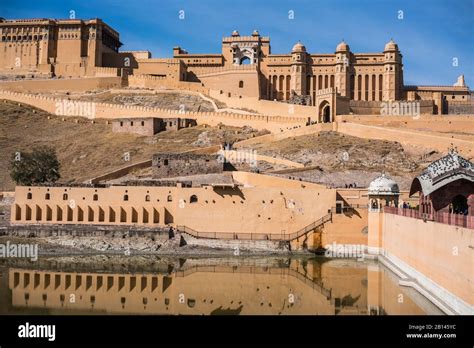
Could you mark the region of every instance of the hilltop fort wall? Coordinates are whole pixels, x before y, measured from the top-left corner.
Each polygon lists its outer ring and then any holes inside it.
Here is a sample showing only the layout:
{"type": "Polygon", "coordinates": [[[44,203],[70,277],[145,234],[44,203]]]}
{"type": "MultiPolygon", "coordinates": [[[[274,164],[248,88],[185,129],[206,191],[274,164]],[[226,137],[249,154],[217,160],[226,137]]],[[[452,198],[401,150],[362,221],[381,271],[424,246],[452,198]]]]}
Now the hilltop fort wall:
{"type": "Polygon", "coordinates": [[[6,81],[0,82],[0,90],[6,91],[23,92],[48,92],[55,91],[82,92],[103,89],[119,88],[123,86],[123,81],[121,77],[117,75],[117,69],[110,70],[107,67],[107,70],[103,70],[100,77],[74,78],[62,79],[36,79],[28,80],[6,81]]]}
{"type": "Polygon", "coordinates": [[[181,112],[177,110],[154,108],[138,106],[128,106],[117,104],[74,101],[65,99],[46,97],[37,95],[20,93],[0,90],[0,98],[31,105],[56,115],[61,116],[78,116],[93,119],[104,118],[102,119],[155,117],[160,118],[180,118],[195,119],[198,124],[206,124],[215,126],[221,123],[233,126],[238,126],[249,125],[257,129],[267,129],[271,131],[277,131],[294,127],[304,126],[306,123],[304,119],[292,117],[241,114],[210,112],[181,112]]]}

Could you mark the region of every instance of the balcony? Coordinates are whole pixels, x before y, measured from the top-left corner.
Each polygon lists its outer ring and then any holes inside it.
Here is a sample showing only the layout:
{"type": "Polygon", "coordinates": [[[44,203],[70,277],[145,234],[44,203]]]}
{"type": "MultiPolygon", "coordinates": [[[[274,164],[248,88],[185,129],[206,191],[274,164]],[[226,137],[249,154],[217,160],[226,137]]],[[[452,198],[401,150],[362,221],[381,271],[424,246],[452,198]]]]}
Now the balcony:
{"type": "Polygon", "coordinates": [[[444,212],[435,212],[430,214],[426,213],[421,213],[416,209],[403,208],[391,207],[384,207],[384,213],[392,214],[430,221],[445,224],[457,226],[472,229],[474,229],[474,216],[467,215],[455,214],[444,212]]]}

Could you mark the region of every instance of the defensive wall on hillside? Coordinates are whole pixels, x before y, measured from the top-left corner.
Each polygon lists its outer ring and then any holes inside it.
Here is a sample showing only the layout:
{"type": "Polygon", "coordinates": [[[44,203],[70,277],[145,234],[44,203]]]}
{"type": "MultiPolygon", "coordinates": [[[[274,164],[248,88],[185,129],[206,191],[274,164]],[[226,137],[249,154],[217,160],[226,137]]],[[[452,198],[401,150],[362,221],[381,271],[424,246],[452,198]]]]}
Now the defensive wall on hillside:
{"type": "MultiPolygon", "coordinates": [[[[27,80],[5,81],[0,82],[0,90],[6,91],[27,92],[46,92],[57,91],[78,92],[82,92],[101,89],[121,88],[125,83],[123,79],[115,74],[115,75],[104,77],[67,78],[61,79],[37,79],[27,80]]],[[[105,71],[113,68],[99,68],[105,71]]]]}
{"type": "Polygon", "coordinates": [[[138,118],[148,117],[169,118],[173,117],[194,119],[200,124],[206,124],[215,126],[221,123],[233,126],[238,126],[249,125],[257,129],[267,129],[271,131],[281,131],[279,130],[306,125],[305,119],[293,117],[239,114],[212,112],[182,112],[175,110],[137,106],[128,106],[117,104],[75,101],[64,99],[0,90],[0,98],[31,105],[56,115],[61,116],[78,116],[93,119],[138,118]]]}
{"type": "Polygon", "coordinates": [[[387,115],[383,116],[363,115],[339,115],[335,117],[335,121],[342,122],[358,123],[376,126],[382,126],[402,128],[445,132],[468,133],[474,134],[474,114],[472,115],[420,115],[419,117],[407,116],[391,116],[387,115]]]}
{"type": "Polygon", "coordinates": [[[404,145],[409,145],[418,146],[429,149],[434,149],[442,153],[446,152],[453,145],[467,158],[472,158],[474,155],[474,141],[465,140],[460,137],[452,135],[443,135],[439,133],[435,133],[428,130],[424,131],[391,128],[367,125],[345,122],[336,122],[334,131],[357,137],[368,139],[374,139],[396,141],[404,145]]]}
{"type": "Polygon", "coordinates": [[[132,88],[141,88],[158,89],[156,90],[165,89],[174,89],[192,91],[209,94],[209,88],[204,87],[202,83],[184,81],[172,80],[165,77],[160,76],[140,75],[128,75],[128,86],[132,88]]]}

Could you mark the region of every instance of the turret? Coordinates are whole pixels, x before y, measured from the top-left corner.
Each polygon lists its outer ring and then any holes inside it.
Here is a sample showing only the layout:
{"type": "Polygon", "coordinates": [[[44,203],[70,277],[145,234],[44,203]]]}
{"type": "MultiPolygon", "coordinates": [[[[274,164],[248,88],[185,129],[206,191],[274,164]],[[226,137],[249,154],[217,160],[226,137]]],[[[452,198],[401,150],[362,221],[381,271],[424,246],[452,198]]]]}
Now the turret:
{"type": "Polygon", "coordinates": [[[383,208],[386,206],[398,207],[400,191],[397,183],[393,180],[384,174],[374,179],[370,184],[368,190],[368,198],[369,202],[368,211],[368,252],[371,254],[378,254],[383,246],[382,242],[383,228],[383,208]]]}
{"type": "Polygon", "coordinates": [[[291,53],[292,58],[291,75],[291,80],[290,89],[298,95],[306,95],[307,93],[306,79],[307,69],[307,54],[305,46],[299,41],[293,46],[291,53]]]}
{"type": "Polygon", "coordinates": [[[350,97],[350,49],[348,44],[343,41],[336,46],[336,53],[335,80],[335,87],[337,92],[344,96],[350,97]]]}
{"type": "Polygon", "coordinates": [[[384,67],[383,90],[383,101],[389,101],[400,100],[402,96],[403,84],[403,74],[402,55],[401,55],[397,44],[391,39],[385,46],[384,51],[384,67]]]}

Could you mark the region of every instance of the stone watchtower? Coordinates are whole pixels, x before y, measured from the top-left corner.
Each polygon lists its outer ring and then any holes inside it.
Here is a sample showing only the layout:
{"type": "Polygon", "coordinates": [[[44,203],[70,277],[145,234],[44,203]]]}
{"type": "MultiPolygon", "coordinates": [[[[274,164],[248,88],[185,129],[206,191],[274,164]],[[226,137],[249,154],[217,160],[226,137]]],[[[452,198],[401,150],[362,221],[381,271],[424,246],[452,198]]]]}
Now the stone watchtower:
{"type": "Polygon", "coordinates": [[[383,220],[383,207],[386,206],[398,207],[398,204],[400,192],[398,185],[395,181],[383,174],[375,179],[370,183],[368,190],[368,198],[369,202],[368,211],[368,250],[369,254],[378,254],[383,246],[382,240],[383,220]]]}
{"type": "Polygon", "coordinates": [[[345,97],[350,97],[350,60],[350,49],[348,44],[343,41],[336,47],[336,53],[335,80],[335,84],[336,92],[345,97]]]}
{"type": "Polygon", "coordinates": [[[383,101],[390,101],[399,100],[402,98],[403,86],[403,71],[402,56],[400,52],[397,44],[391,39],[385,46],[384,51],[384,62],[383,85],[383,101]]]}
{"type": "Polygon", "coordinates": [[[307,73],[307,54],[305,46],[299,41],[293,46],[291,53],[291,69],[290,90],[299,96],[307,94],[306,77],[307,73]]]}

